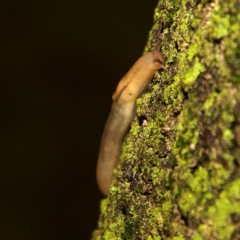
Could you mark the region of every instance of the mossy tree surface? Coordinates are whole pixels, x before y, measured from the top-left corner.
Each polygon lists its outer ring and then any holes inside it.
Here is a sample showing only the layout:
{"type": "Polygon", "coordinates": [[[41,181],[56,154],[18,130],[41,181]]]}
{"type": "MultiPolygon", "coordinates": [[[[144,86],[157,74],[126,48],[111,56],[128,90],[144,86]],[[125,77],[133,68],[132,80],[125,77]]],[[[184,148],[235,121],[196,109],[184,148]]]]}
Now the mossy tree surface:
{"type": "Polygon", "coordinates": [[[132,124],[131,129],[124,141],[120,161],[115,171],[109,196],[101,202],[101,211],[98,228],[93,233],[92,240],[139,239],[149,240],[168,239],[191,239],[195,240],[206,239],[240,239],[240,81],[240,0],[218,1],[199,0],[199,1],[160,0],[154,14],[154,23],[144,52],[150,52],[156,42],[161,38],[162,50],[166,62],[165,69],[156,73],[148,91],[137,102],[137,116],[132,124]]]}

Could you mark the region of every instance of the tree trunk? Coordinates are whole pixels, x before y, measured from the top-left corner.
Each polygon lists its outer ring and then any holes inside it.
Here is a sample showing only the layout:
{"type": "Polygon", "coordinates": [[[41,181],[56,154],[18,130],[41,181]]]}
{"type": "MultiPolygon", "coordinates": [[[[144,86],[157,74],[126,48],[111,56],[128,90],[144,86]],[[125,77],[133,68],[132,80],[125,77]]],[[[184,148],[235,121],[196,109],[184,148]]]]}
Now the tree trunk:
{"type": "Polygon", "coordinates": [[[221,0],[179,1],[161,0],[155,10],[153,26],[144,52],[152,51],[152,43],[156,43],[160,39],[162,43],[161,50],[165,59],[165,68],[156,73],[148,91],[137,102],[137,116],[131,125],[131,129],[123,142],[121,158],[115,171],[109,196],[101,202],[101,211],[98,228],[93,233],[92,240],[108,240],[123,239],[127,240],[142,239],[147,240],[170,239],[178,240],[183,239],[217,239],[221,240],[232,239],[240,239],[240,90],[240,0],[221,0]]]}

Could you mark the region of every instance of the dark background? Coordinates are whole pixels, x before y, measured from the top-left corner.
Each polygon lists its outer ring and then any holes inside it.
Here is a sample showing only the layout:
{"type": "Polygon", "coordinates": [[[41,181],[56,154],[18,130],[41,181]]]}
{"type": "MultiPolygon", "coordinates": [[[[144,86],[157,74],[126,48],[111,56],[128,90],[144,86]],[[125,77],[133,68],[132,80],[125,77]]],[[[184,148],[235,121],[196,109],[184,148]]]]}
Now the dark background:
{"type": "Polygon", "coordinates": [[[133,0],[103,1],[79,0],[63,0],[7,1],[1,0],[0,5],[0,161],[0,240],[55,240],[90,239],[91,233],[97,226],[100,200],[103,196],[99,193],[95,179],[95,171],[100,138],[111,105],[111,96],[119,80],[142,53],[150,29],[153,21],[152,16],[158,0],[145,1],[133,0]]]}

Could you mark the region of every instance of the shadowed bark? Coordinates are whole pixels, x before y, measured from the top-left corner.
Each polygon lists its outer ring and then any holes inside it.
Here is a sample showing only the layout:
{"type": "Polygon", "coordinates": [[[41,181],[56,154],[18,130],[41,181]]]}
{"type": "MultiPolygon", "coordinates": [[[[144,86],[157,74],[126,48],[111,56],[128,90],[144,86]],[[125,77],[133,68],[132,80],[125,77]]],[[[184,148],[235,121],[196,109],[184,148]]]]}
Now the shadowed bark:
{"type": "Polygon", "coordinates": [[[191,239],[195,240],[208,239],[240,239],[240,90],[240,0],[218,1],[174,1],[167,0],[159,2],[154,14],[154,21],[144,53],[152,50],[152,44],[161,39],[162,45],[162,52],[165,58],[165,69],[156,73],[147,93],[137,100],[137,116],[133,122],[129,133],[124,140],[120,161],[115,171],[109,196],[101,202],[101,209],[98,228],[93,233],[92,240],[133,239],[155,240],[162,239],[191,239]]]}

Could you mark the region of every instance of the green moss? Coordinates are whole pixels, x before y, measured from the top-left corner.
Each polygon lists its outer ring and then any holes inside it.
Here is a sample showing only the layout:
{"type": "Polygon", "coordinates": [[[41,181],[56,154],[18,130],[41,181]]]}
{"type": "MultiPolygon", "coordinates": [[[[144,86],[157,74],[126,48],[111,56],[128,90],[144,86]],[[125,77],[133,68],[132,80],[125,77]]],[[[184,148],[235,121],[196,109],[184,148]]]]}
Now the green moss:
{"type": "Polygon", "coordinates": [[[185,110],[183,110],[181,114],[182,121],[187,122],[188,122],[188,126],[187,127],[181,123],[177,125],[177,129],[179,133],[179,136],[177,140],[174,144],[173,152],[177,157],[178,160],[178,164],[183,167],[189,164],[189,160],[191,160],[191,157],[193,153],[193,152],[188,150],[190,146],[194,149],[198,141],[199,137],[199,132],[197,128],[197,119],[192,118],[191,114],[185,110]],[[179,156],[179,152],[181,152],[181,156],[179,156]]]}
{"type": "Polygon", "coordinates": [[[229,114],[229,112],[228,111],[224,111],[221,113],[221,117],[224,122],[227,123],[231,124],[235,119],[234,115],[233,114],[229,114]]]}
{"type": "Polygon", "coordinates": [[[147,240],[160,240],[163,239],[159,236],[149,236],[148,235],[147,240]]]}
{"type": "Polygon", "coordinates": [[[172,109],[173,107],[176,111],[180,111],[181,107],[181,103],[183,98],[182,90],[181,92],[180,80],[179,78],[175,78],[175,81],[170,85],[165,88],[163,93],[163,97],[166,104],[170,104],[172,109]]]}
{"type": "Polygon", "coordinates": [[[103,237],[104,240],[109,240],[114,239],[118,240],[122,239],[121,237],[121,233],[124,232],[125,227],[124,216],[121,214],[119,214],[116,220],[117,221],[112,222],[108,222],[107,230],[104,232],[103,237]]]}
{"type": "Polygon", "coordinates": [[[182,236],[175,236],[177,237],[173,237],[172,240],[184,240],[186,239],[182,236]]]}
{"type": "Polygon", "coordinates": [[[192,237],[192,240],[204,240],[204,238],[202,236],[201,237],[199,233],[194,233],[192,237]]]}
{"type": "MultiPolygon", "coordinates": [[[[196,38],[195,41],[196,42],[189,46],[187,53],[187,57],[186,55],[188,61],[192,61],[193,60],[195,56],[199,54],[199,49],[201,45],[200,39],[196,38]]],[[[185,59],[182,60],[185,61],[185,59]]]]}
{"type": "Polygon", "coordinates": [[[234,135],[230,129],[226,129],[223,133],[223,140],[228,141],[230,141],[234,139],[234,135]]]}
{"type": "Polygon", "coordinates": [[[172,207],[173,209],[172,203],[170,199],[171,199],[171,193],[169,190],[167,193],[166,191],[165,197],[165,201],[162,203],[161,208],[162,214],[164,218],[165,219],[171,220],[170,219],[169,213],[173,212],[172,211],[172,207]],[[169,195],[169,196],[166,195],[170,194],[169,195]]]}
{"type": "Polygon", "coordinates": [[[214,110],[215,102],[216,104],[216,99],[218,95],[218,94],[214,92],[213,94],[212,92],[211,96],[210,94],[204,103],[203,106],[204,111],[205,109],[205,114],[207,117],[211,117],[212,115],[212,111],[214,110]]]}
{"type": "Polygon", "coordinates": [[[220,39],[228,35],[230,27],[230,15],[226,14],[221,14],[223,13],[221,8],[219,7],[221,6],[216,6],[214,11],[213,12],[211,20],[211,25],[213,30],[211,34],[212,34],[212,37],[216,39],[220,39]]]}
{"type": "Polygon", "coordinates": [[[141,129],[137,121],[134,121],[132,124],[132,126],[130,130],[130,133],[135,137],[137,137],[138,136],[141,129]]]}
{"type": "Polygon", "coordinates": [[[100,205],[100,209],[101,213],[105,213],[107,208],[108,201],[107,197],[106,199],[101,200],[100,205]]]}
{"type": "Polygon", "coordinates": [[[186,217],[189,213],[194,215],[196,206],[197,206],[197,201],[196,197],[192,191],[188,189],[182,189],[181,192],[181,196],[178,201],[179,205],[181,209],[181,210],[186,217]]]}
{"type": "Polygon", "coordinates": [[[209,192],[211,186],[210,186],[209,182],[208,171],[202,167],[199,167],[195,173],[194,174],[193,179],[190,180],[189,185],[192,191],[196,194],[200,194],[209,192]]]}
{"type": "MultiPolygon", "coordinates": [[[[234,226],[231,225],[231,214],[235,213],[236,214],[240,214],[240,207],[239,203],[240,197],[240,181],[239,179],[235,181],[234,181],[227,185],[221,193],[219,197],[216,201],[215,205],[210,206],[207,213],[208,217],[208,221],[211,225],[213,229],[212,232],[215,232],[220,240],[229,239],[230,239],[234,229],[234,226]]],[[[206,226],[206,224],[204,228],[204,225],[200,225],[199,229],[202,235],[204,236],[208,236],[209,234],[209,230],[206,226]]]]}
{"type": "Polygon", "coordinates": [[[138,229],[138,227],[139,223],[137,222],[126,222],[125,229],[123,235],[123,239],[130,240],[132,240],[134,235],[135,235],[135,233],[138,229]]]}
{"type": "Polygon", "coordinates": [[[200,73],[205,71],[205,69],[204,65],[199,62],[199,58],[196,57],[193,61],[193,63],[192,67],[187,70],[183,77],[183,83],[187,85],[193,84],[196,80],[200,73]]]}
{"type": "Polygon", "coordinates": [[[212,187],[217,188],[222,187],[223,185],[229,177],[230,176],[230,172],[219,163],[215,162],[214,162],[209,165],[209,170],[210,168],[212,175],[215,177],[210,178],[210,184],[212,187]]]}

